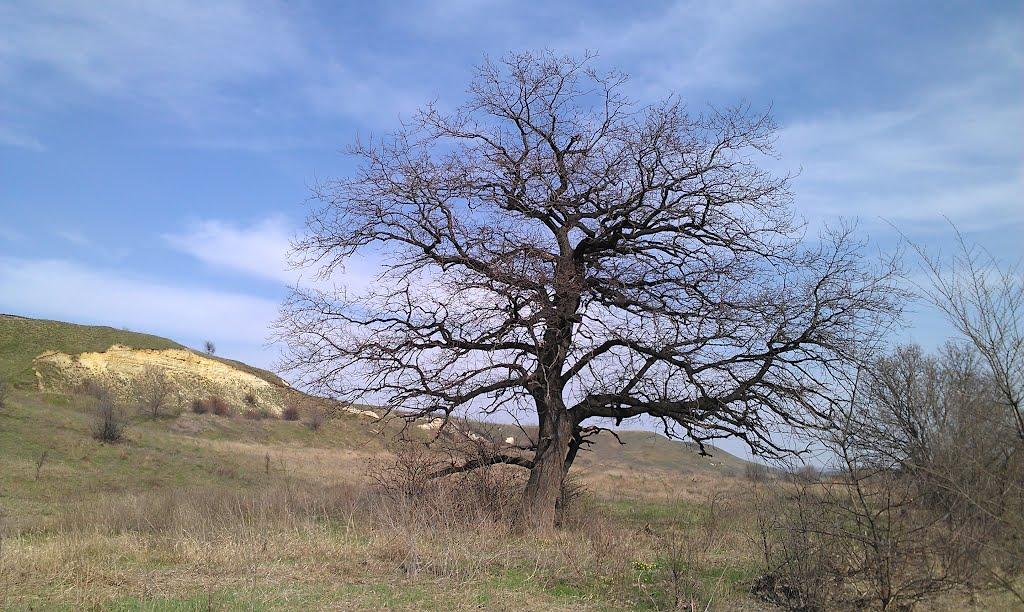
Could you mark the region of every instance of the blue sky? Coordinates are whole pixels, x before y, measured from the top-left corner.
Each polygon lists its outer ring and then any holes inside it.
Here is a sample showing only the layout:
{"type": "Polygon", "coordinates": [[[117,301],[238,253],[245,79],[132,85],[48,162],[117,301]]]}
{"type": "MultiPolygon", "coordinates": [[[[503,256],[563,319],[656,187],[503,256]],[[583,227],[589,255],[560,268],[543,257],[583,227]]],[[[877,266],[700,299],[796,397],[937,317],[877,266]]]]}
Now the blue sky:
{"type": "MultiPolygon", "coordinates": [[[[0,311],[151,331],[194,346],[212,338],[224,355],[271,366],[275,352],[263,344],[287,283],[296,280],[282,262],[289,236],[299,229],[310,183],[352,169],[341,150],[357,136],[384,133],[419,105],[434,99],[447,108],[459,104],[474,63],[513,50],[546,48],[576,54],[595,49],[599,65],[631,73],[630,93],[641,102],[678,92],[692,107],[747,99],[756,109],[771,106],[780,126],[778,171],[800,171],[794,183],[798,210],[814,224],[851,216],[883,251],[896,243],[894,224],[912,238],[938,249],[951,238],[944,214],[1002,259],[1024,256],[1024,3],[742,2],[559,3],[537,2],[346,3],[5,1],[0,11],[0,311]]],[[[944,327],[924,311],[906,335],[929,345],[939,341],[944,327]]]]}

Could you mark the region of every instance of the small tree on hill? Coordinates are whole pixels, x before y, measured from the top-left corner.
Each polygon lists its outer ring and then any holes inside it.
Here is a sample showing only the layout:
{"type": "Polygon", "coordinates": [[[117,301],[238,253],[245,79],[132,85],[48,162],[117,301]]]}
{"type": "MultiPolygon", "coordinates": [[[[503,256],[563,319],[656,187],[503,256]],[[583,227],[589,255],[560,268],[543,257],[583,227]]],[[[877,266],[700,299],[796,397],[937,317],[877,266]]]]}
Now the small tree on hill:
{"type": "Polygon", "coordinates": [[[849,230],[831,231],[804,245],[802,225],[793,218],[787,177],[774,177],[756,162],[771,150],[775,130],[771,119],[739,107],[691,115],[676,97],[648,107],[635,104],[623,94],[624,75],[594,71],[590,60],[524,53],[479,66],[466,105],[448,115],[430,105],[389,139],[355,144],[353,154],[363,162],[352,176],[319,185],[306,236],[296,245],[297,264],[319,265],[324,278],[340,271],[352,255],[384,253],[381,278],[363,294],[299,289],[287,300],[277,330],[289,348],[283,365],[312,389],[352,401],[364,398],[405,410],[408,417],[450,416],[459,410],[532,412],[539,430],[527,457],[498,453],[490,460],[529,467],[522,517],[527,526],[550,527],[567,470],[597,419],[622,420],[647,414],[662,423],[668,435],[685,435],[699,442],[735,435],[763,454],[785,452],[770,435],[774,429],[828,419],[833,388],[848,383],[847,368],[860,344],[872,341],[876,323],[897,308],[892,266],[870,269],[849,230]]]}
{"type": "Polygon", "coordinates": [[[204,352],[208,355],[213,356],[216,352],[216,346],[214,342],[207,339],[204,343],[204,352]]]}
{"type": "Polygon", "coordinates": [[[137,388],[141,411],[149,417],[154,418],[161,416],[171,398],[173,391],[173,385],[162,368],[150,366],[146,368],[137,381],[137,388]]]}

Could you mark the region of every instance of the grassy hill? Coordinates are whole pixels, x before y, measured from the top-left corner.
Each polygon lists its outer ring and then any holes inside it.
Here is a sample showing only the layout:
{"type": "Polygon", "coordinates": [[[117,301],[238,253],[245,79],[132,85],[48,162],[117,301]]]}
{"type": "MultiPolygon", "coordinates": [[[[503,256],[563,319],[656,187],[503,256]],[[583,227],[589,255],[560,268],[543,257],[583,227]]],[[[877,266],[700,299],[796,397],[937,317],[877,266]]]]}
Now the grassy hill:
{"type": "MultiPolygon", "coordinates": [[[[36,383],[31,362],[44,351],[58,351],[73,355],[85,352],[103,352],[115,344],[140,349],[171,349],[192,350],[174,341],[153,335],[103,326],[85,325],[49,320],[35,319],[0,313],[0,378],[18,387],[32,386],[36,383]]],[[[272,373],[229,359],[213,357],[219,361],[255,375],[274,384],[283,385],[284,381],[272,373]]]]}

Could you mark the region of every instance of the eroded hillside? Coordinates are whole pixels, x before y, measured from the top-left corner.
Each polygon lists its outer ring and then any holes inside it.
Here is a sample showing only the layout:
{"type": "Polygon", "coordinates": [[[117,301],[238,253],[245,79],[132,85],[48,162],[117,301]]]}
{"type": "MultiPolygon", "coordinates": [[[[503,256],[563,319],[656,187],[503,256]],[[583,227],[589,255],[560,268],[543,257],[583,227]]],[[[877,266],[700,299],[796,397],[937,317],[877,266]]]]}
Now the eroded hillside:
{"type": "Polygon", "coordinates": [[[234,405],[254,404],[278,415],[282,410],[288,387],[283,383],[277,384],[221,361],[184,349],[140,349],[117,344],[104,351],[82,353],[73,355],[58,351],[47,351],[35,358],[33,363],[39,391],[65,391],[78,388],[88,381],[95,381],[121,397],[131,397],[148,371],[162,371],[175,389],[174,398],[184,404],[194,399],[215,395],[234,405]]]}

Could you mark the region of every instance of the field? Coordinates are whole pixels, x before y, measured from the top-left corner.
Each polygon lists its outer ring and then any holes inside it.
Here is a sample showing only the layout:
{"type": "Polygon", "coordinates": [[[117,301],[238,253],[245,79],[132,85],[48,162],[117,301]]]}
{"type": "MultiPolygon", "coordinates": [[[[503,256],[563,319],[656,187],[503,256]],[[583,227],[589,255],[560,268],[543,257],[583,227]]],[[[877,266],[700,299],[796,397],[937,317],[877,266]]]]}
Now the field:
{"type": "MultiPolygon", "coordinates": [[[[439,457],[423,445],[432,433],[339,410],[316,431],[304,421],[244,418],[237,406],[233,417],[183,412],[158,418],[132,416],[123,441],[103,445],[91,436],[98,400],[83,391],[41,392],[35,389],[34,356],[44,351],[102,351],[116,343],[143,349],[182,348],[170,340],[119,330],[0,316],[0,374],[11,382],[0,415],[0,610],[209,610],[426,609],[465,610],[776,610],[752,588],[765,571],[758,519],[766,484],[740,459],[713,448],[713,457],[700,457],[694,447],[645,431],[620,431],[624,446],[605,433],[577,459],[571,474],[574,495],[563,504],[559,529],[545,534],[518,532],[512,520],[524,474],[515,467],[494,468],[425,485],[409,468],[421,457],[439,457]]],[[[929,609],[1013,609],[1008,600],[992,595],[971,599],[948,593],[928,602],[929,609]]],[[[486,426],[497,440],[517,433],[507,425],[486,426]]],[[[271,381],[273,374],[224,360],[271,381]]]]}
{"type": "Polygon", "coordinates": [[[3,609],[80,608],[193,610],[198,609],[440,608],[451,609],[665,609],[689,598],[717,609],[761,609],[745,591],[756,570],[743,514],[737,510],[743,495],[743,481],[697,468],[687,477],[668,472],[638,478],[620,465],[616,470],[580,469],[589,492],[568,512],[564,529],[550,536],[518,535],[496,514],[467,515],[441,499],[417,505],[392,504],[367,481],[368,468],[386,454],[386,435],[376,435],[367,419],[345,414],[314,433],[300,423],[187,414],[155,421],[136,421],[123,443],[103,446],[89,436],[91,398],[15,391],[0,416],[3,541],[0,557],[0,605],[3,609]]]}

